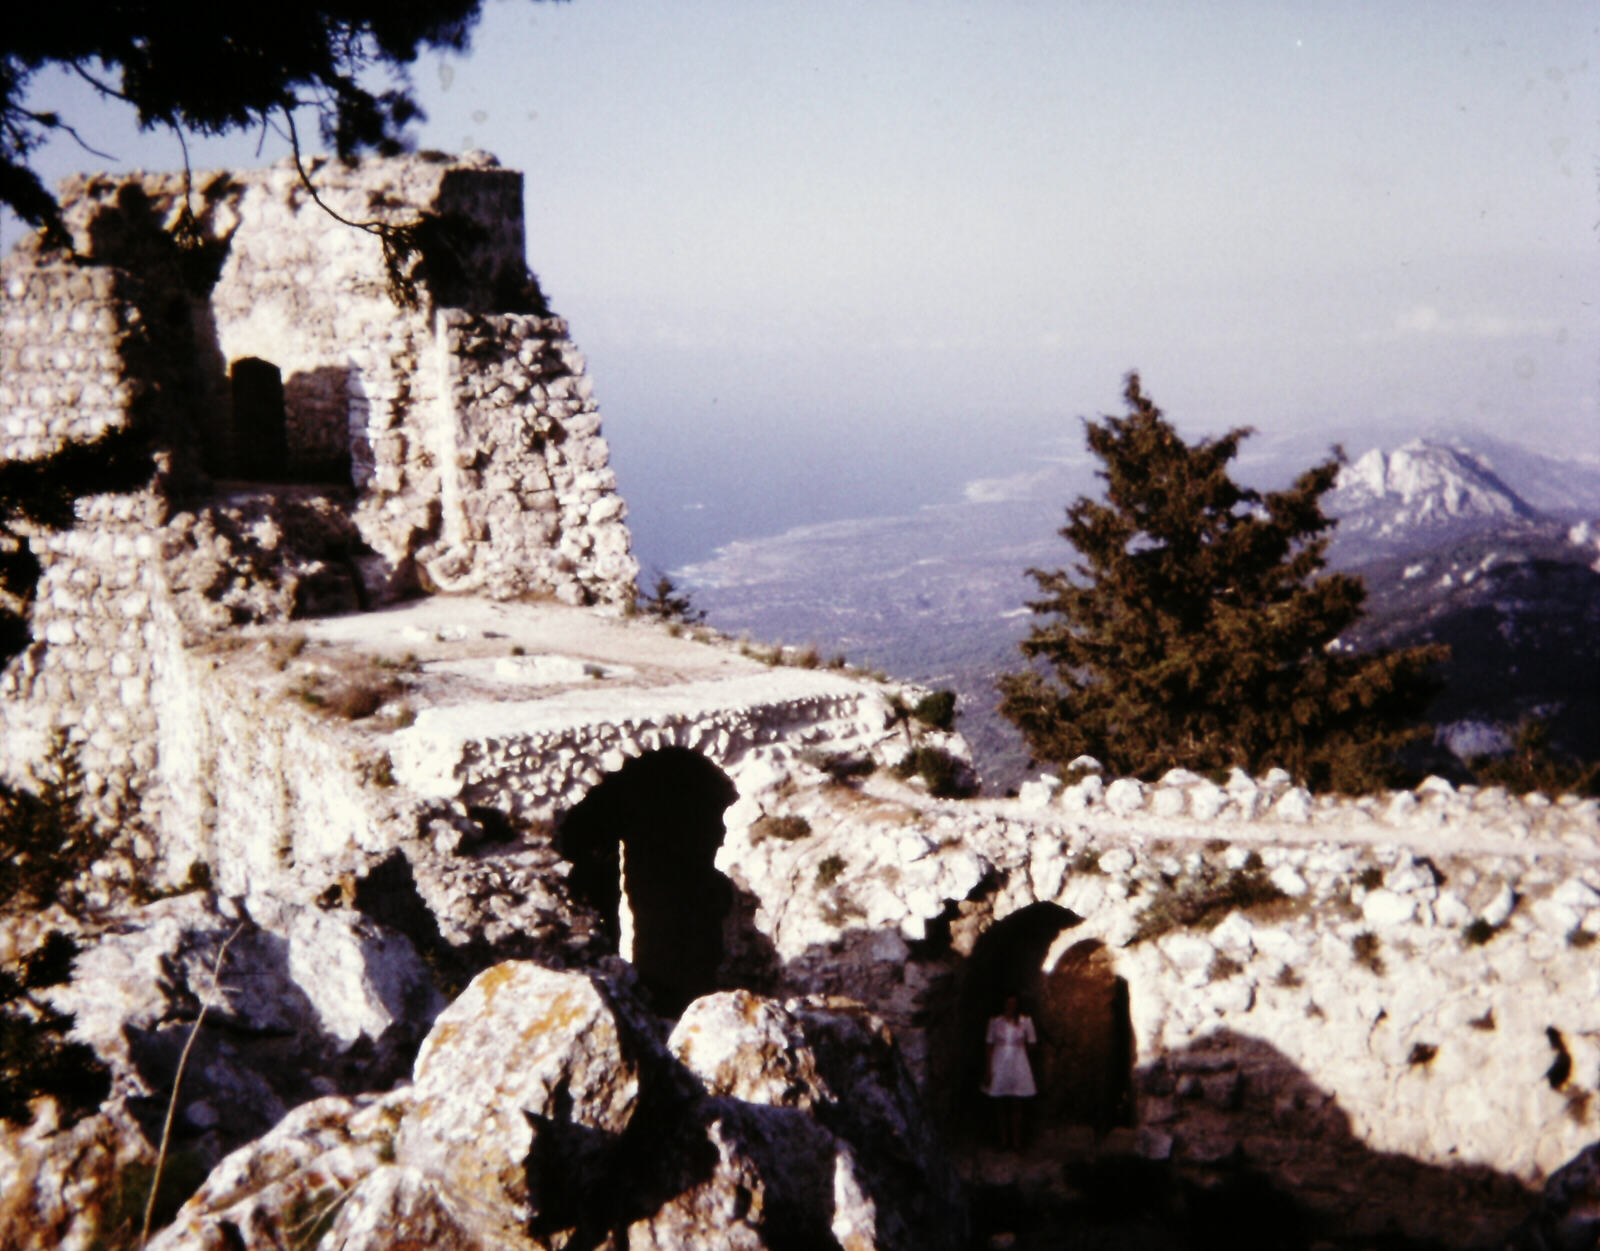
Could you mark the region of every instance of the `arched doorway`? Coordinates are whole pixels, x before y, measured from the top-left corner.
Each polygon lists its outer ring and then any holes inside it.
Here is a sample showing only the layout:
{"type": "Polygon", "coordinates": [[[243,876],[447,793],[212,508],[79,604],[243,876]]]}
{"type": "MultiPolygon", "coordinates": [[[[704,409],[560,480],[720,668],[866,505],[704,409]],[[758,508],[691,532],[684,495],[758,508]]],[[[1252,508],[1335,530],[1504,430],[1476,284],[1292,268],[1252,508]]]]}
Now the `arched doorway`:
{"type": "Polygon", "coordinates": [[[279,368],[270,362],[254,357],[244,357],[232,363],[230,374],[232,403],[233,471],[238,477],[259,481],[280,481],[286,476],[288,465],[287,426],[283,382],[279,368]]]}
{"type": "Polygon", "coordinates": [[[661,1014],[675,1016],[693,999],[716,988],[716,976],[723,957],[723,922],[732,901],[731,883],[713,865],[724,835],[723,812],[738,797],[730,780],[706,758],[688,749],[668,748],[635,758],[597,784],[562,820],[557,845],[573,866],[568,884],[578,899],[600,912],[621,954],[632,962],[661,1014]]]}
{"type": "Polygon", "coordinates": [[[980,936],[963,970],[949,1053],[958,1096],[951,1109],[961,1129],[981,1132],[985,1124],[980,1090],[985,1060],[984,1037],[988,1019],[1000,1011],[1007,996],[1016,995],[1034,1020],[1039,1038],[1036,1078],[1041,1092],[1033,1110],[1036,1131],[1062,1125],[1090,1125],[1102,1133],[1114,1125],[1132,1123],[1133,1042],[1126,981],[1117,976],[1108,950],[1096,939],[1072,943],[1068,931],[1082,922],[1079,916],[1052,903],[1036,903],[1008,916],[980,936]]]}

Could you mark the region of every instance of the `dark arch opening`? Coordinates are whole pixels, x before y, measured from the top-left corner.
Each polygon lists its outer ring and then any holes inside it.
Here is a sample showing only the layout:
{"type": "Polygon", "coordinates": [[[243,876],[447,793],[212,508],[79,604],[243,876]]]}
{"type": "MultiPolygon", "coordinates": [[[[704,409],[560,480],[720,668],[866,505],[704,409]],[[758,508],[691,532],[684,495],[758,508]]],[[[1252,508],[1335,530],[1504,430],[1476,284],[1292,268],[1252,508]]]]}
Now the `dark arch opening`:
{"type": "Polygon", "coordinates": [[[233,471],[238,477],[259,481],[280,481],[286,476],[288,465],[287,428],[283,381],[278,366],[253,356],[235,360],[230,369],[232,405],[233,471]]]}
{"type": "Polygon", "coordinates": [[[631,939],[621,954],[630,959],[660,1013],[676,1017],[690,1001],[715,989],[723,954],[723,923],[732,902],[732,885],[713,865],[724,836],[723,813],[738,795],[729,779],[706,758],[688,749],[668,748],[637,757],[600,781],[562,820],[557,845],[574,867],[567,882],[577,898],[599,912],[613,942],[622,947],[624,898],[631,921],[631,939]]]}
{"type": "Polygon", "coordinates": [[[1091,1125],[1097,1133],[1133,1123],[1132,1076],[1134,1050],[1126,980],[1117,976],[1109,953],[1098,940],[1083,940],[1061,953],[1050,970],[1044,967],[1062,932],[1082,923],[1079,916],[1052,903],[1035,903],[1003,919],[979,937],[964,968],[951,1047],[959,1096],[952,1110],[958,1127],[970,1133],[986,1131],[985,1102],[980,1093],[985,1059],[984,1038],[988,1020],[1002,1009],[1006,996],[1015,995],[1035,1023],[1039,1039],[1035,1077],[1040,1091],[1033,1110],[1035,1131],[1061,1125],[1091,1125]]]}

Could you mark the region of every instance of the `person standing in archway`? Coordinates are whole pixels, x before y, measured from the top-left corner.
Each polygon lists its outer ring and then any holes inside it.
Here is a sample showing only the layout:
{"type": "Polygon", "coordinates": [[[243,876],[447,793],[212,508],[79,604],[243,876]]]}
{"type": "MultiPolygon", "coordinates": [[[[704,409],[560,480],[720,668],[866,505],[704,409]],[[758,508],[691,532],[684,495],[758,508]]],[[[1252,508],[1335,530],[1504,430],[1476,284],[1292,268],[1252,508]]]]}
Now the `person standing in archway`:
{"type": "Polygon", "coordinates": [[[1021,1014],[1018,997],[1011,995],[1005,999],[1002,1013],[990,1019],[986,1036],[987,1065],[984,1092],[994,1102],[1001,1148],[1021,1149],[1026,1101],[1037,1095],[1030,1056],[1037,1043],[1037,1035],[1031,1018],[1021,1014]]]}

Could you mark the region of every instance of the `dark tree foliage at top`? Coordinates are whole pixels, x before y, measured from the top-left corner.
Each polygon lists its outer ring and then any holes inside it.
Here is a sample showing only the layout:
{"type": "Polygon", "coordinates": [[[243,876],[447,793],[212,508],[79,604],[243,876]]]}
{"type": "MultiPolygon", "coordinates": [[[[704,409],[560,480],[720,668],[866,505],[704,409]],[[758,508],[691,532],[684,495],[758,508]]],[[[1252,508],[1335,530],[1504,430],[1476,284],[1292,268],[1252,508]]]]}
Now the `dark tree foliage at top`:
{"type": "Polygon", "coordinates": [[[0,27],[0,200],[33,225],[60,230],[57,204],[28,164],[29,156],[52,130],[72,131],[70,119],[28,107],[28,80],[43,66],[60,65],[71,69],[136,108],[141,126],[208,135],[254,126],[303,104],[315,106],[324,142],[343,158],[364,151],[398,151],[404,126],[422,116],[406,84],[405,70],[425,48],[463,50],[483,0],[354,0],[195,4],[153,0],[146,3],[26,6],[14,10],[0,27]],[[379,86],[368,81],[376,74],[386,80],[379,86]]]}
{"type": "Polygon", "coordinates": [[[1103,464],[1104,501],[1081,497],[1069,507],[1062,535],[1079,553],[1073,572],[1029,570],[1044,595],[1029,607],[1044,618],[1021,645],[1026,655],[1049,663],[1050,678],[1035,668],[1001,678],[1002,713],[1019,726],[1036,758],[1063,766],[1079,754],[1093,755],[1114,772],[1154,779],[1172,766],[1207,771],[1237,765],[1253,773],[1278,765],[1315,790],[1364,791],[1392,780],[1396,751],[1429,732],[1418,722],[1437,686],[1431,673],[1446,652],[1436,647],[1357,654],[1334,644],[1361,612],[1365,591],[1359,577],[1322,571],[1330,521],[1319,504],[1338,474],[1337,459],[1313,466],[1287,490],[1262,494],[1235,484],[1227,470],[1249,428],[1188,445],[1147,397],[1135,373],[1126,380],[1127,414],[1084,423],[1089,447],[1103,464]]]}

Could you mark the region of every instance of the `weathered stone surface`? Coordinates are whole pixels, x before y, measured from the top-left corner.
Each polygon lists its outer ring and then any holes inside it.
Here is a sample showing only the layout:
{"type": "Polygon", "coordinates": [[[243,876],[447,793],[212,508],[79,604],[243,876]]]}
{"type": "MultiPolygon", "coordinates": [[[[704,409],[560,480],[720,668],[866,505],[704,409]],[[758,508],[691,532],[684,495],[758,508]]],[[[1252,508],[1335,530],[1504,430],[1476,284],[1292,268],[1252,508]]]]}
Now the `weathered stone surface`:
{"type": "Polygon", "coordinates": [[[322,1245],[378,1251],[423,1246],[457,1249],[547,1247],[610,1237],[634,1247],[730,1246],[763,1249],[837,1244],[863,1250],[959,1247],[965,1230],[960,1197],[885,1028],[858,1007],[817,1002],[784,1006],[740,991],[692,1004],[670,1045],[691,1067],[679,1068],[621,984],[514,961],[487,971],[441,1016],[417,1060],[415,1083],[384,1098],[327,1098],[297,1109],[269,1134],[224,1160],[154,1245],[160,1251],[285,1247],[309,1229],[327,1229],[322,1245]]]}
{"type": "Polygon", "coordinates": [[[534,1155],[561,1153],[563,1172],[570,1178],[599,1177],[638,1107],[641,1096],[640,1052],[656,1046],[642,1017],[618,1013],[603,983],[519,961],[487,969],[436,1021],[417,1058],[412,1090],[415,1106],[400,1135],[398,1150],[403,1161],[442,1179],[450,1189],[504,1207],[523,1223],[537,1216],[550,1197],[538,1193],[534,1155]]]}
{"type": "Polygon", "coordinates": [[[0,1245],[15,1251],[92,1251],[113,1237],[128,1240],[137,1231],[140,1212],[124,1184],[127,1178],[145,1176],[156,1155],[126,1108],[116,1103],[68,1128],[60,1125],[54,1104],[35,1105],[33,1122],[23,1127],[0,1121],[0,1245]]]}

